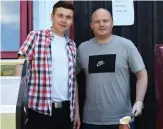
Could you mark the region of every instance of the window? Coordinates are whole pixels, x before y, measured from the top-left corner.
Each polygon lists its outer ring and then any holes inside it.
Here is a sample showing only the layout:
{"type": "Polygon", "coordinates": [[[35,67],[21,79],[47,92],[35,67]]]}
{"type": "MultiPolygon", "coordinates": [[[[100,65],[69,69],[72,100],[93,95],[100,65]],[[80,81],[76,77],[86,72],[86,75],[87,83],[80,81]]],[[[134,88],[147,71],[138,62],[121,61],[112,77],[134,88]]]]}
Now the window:
{"type": "Polygon", "coordinates": [[[32,7],[33,2],[31,1],[0,1],[1,3],[1,43],[1,49],[0,47],[1,54],[1,58],[11,59],[12,58],[17,58],[17,52],[25,39],[27,35],[33,28],[32,15],[33,17],[33,5],[32,7]]]}
{"type": "Polygon", "coordinates": [[[19,1],[1,1],[1,13],[2,11],[1,20],[1,29],[2,33],[1,34],[2,42],[1,47],[1,51],[17,51],[19,49],[20,33],[20,6],[19,1]]]}

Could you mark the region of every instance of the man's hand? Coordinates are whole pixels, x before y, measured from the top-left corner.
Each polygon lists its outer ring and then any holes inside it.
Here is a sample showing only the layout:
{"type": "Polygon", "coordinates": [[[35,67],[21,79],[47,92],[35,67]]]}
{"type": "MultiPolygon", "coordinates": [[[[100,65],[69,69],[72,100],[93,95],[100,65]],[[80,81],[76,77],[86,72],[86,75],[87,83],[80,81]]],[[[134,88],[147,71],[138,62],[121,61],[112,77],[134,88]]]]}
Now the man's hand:
{"type": "Polygon", "coordinates": [[[134,105],[133,104],[132,115],[133,113],[135,118],[136,117],[142,114],[143,104],[141,101],[136,101],[134,105]]]}
{"type": "Polygon", "coordinates": [[[79,113],[77,110],[75,113],[73,125],[73,129],[80,129],[80,125],[81,125],[79,113]]]}

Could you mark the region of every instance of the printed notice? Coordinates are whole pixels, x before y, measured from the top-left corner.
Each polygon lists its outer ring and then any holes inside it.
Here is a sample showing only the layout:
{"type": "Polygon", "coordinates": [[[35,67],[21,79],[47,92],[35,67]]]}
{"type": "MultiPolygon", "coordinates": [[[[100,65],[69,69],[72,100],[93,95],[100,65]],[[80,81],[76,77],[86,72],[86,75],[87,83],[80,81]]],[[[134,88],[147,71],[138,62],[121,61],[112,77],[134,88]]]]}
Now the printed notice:
{"type": "Polygon", "coordinates": [[[114,25],[116,26],[120,26],[133,25],[134,23],[134,4],[133,0],[112,0],[112,10],[114,25]]]}

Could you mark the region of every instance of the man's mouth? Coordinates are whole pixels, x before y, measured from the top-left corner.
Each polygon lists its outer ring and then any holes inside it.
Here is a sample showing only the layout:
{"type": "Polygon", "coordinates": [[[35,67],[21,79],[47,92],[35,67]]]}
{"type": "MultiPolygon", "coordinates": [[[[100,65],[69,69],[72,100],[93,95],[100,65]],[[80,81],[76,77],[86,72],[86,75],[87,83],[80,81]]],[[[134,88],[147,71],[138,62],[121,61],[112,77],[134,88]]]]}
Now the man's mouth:
{"type": "Polygon", "coordinates": [[[107,30],[103,28],[100,28],[102,29],[98,29],[101,30],[107,30]]]}
{"type": "Polygon", "coordinates": [[[65,28],[67,26],[65,25],[59,24],[60,26],[65,28]]]}

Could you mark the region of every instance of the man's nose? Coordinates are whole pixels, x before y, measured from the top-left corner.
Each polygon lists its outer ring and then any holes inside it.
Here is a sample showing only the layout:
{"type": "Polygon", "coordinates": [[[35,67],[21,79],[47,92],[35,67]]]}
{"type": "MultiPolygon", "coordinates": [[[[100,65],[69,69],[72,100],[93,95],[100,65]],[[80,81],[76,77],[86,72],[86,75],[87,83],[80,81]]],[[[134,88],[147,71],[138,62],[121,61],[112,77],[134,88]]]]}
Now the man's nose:
{"type": "Polygon", "coordinates": [[[102,21],[100,21],[100,26],[103,26],[104,24],[104,22],[102,21]]]}
{"type": "Polygon", "coordinates": [[[66,23],[66,18],[64,16],[61,21],[64,23],[66,23]]]}

